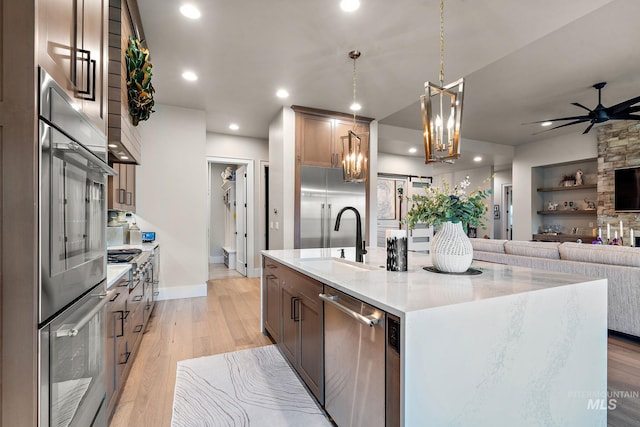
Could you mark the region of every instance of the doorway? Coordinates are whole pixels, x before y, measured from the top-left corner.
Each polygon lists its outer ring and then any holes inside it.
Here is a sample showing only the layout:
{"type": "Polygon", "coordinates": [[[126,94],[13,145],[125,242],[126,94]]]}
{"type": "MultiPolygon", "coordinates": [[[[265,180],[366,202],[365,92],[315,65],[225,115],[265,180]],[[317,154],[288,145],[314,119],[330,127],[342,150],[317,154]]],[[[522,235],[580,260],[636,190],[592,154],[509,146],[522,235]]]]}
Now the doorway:
{"type": "Polygon", "coordinates": [[[254,219],[255,212],[254,205],[254,171],[253,160],[217,157],[207,157],[208,174],[209,220],[207,229],[208,245],[209,276],[236,277],[240,276],[255,277],[255,252],[256,244],[255,240],[254,219]]]}

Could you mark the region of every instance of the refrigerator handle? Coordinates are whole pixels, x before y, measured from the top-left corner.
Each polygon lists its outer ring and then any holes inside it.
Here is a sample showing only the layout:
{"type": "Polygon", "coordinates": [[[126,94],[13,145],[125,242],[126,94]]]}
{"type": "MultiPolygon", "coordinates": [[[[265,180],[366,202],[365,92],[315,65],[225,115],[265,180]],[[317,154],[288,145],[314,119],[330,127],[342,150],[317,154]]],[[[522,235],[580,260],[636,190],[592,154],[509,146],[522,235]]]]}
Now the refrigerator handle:
{"type": "Polygon", "coordinates": [[[332,224],[331,223],[332,219],[331,208],[331,204],[328,204],[328,208],[327,227],[326,245],[325,247],[327,248],[331,248],[331,228],[332,224]]]}
{"type": "Polygon", "coordinates": [[[325,239],[325,235],[324,237],[325,231],[325,205],[323,202],[321,205],[321,234],[320,239],[321,239],[320,243],[320,247],[324,247],[325,239]]]}

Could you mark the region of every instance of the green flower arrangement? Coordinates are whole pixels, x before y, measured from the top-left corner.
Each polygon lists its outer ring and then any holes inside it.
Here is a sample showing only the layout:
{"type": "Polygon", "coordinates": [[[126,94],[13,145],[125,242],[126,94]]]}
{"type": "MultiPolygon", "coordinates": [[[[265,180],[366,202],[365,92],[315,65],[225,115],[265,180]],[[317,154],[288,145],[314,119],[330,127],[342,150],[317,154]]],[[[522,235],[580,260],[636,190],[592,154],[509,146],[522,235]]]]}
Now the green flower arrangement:
{"type": "Polygon", "coordinates": [[[137,126],[140,121],[148,120],[153,110],[154,103],[153,96],[155,90],[151,84],[152,64],[148,61],[149,55],[149,50],[141,46],[140,40],[130,37],[125,57],[128,74],[127,77],[127,88],[129,111],[132,118],[133,125],[137,126]]]}
{"type": "Polygon", "coordinates": [[[414,195],[410,198],[411,206],[404,220],[412,230],[417,223],[424,223],[430,226],[436,226],[449,221],[453,223],[461,222],[464,229],[468,226],[485,228],[481,218],[488,212],[488,207],[485,201],[491,193],[491,189],[487,190],[479,188],[467,194],[466,190],[470,183],[468,176],[451,190],[450,184],[443,180],[442,188],[432,186],[424,187],[424,195],[414,195]]]}

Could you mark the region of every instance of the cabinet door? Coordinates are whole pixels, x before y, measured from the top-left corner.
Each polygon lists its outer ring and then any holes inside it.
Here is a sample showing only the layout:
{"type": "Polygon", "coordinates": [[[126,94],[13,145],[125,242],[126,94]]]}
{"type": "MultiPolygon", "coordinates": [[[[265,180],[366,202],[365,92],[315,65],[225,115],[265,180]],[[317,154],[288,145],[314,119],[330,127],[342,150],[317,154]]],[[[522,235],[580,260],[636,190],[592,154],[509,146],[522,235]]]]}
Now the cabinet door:
{"type": "Polygon", "coordinates": [[[38,2],[37,14],[38,27],[38,62],[67,93],[67,95],[73,99],[75,95],[73,81],[73,63],[75,44],[75,36],[76,9],[74,0],[50,0],[38,2]]]}
{"type": "Polygon", "coordinates": [[[329,167],[335,167],[337,162],[333,145],[333,132],[331,119],[325,117],[301,114],[296,117],[298,129],[298,136],[300,139],[301,163],[307,165],[329,167]]]}
{"type": "Polygon", "coordinates": [[[264,277],[266,285],[265,290],[266,294],[265,319],[265,327],[276,343],[280,342],[280,323],[282,310],[281,309],[281,291],[278,277],[274,274],[268,272],[264,277]]]}
{"type": "Polygon", "coordinates": [[[299,307],[299,302],[300,298],[294,293],[293,289],[284,282],[281,283],[282,331],[282,339],[280,343],[280,347],[285,355],[289,360],[292,365],[296,366],[299,346],[299,318],[300,314],[299,307]]]}
{"type": "Polygon", "coordinates": [[[120,184],[120,168],[121,164],[117,163],[113,163],[112,167],[118,175],[108,177],[108,209],[121,209],[121,205],[120,201],[121,199],[120,184]]]}
{"type": "Polygon", "coordinates": [[[78,23],[78,44],[81,48],[78,53],[77,68],[77,88],[80,96],[83,100],[83,110],[101,131],[106,132],[107,103],[104,84],[106,77],[106,22],[108,1],[104,0],[82,0],[83,8],[79,17],[83,18],[78,23]]]}
{"type": "Polygon", "coordinates": [[[135,164],[126,164],[126,183],[124,184],[125,192],[125,201],[126,209],[134,213],[136,209],[135,202],[135,174],[136,176],[135,164]]]}
{"type": "Polygon", "coordinates": [[[317,299],[313,300],[303,295],[299,300],[300,312],[300,343],[299,372],[312,392],[321,404],[324,404],[323,393],[323,385],[324,381],[323,372],[323,357],[324,353],[323,346],[323,336],[322,305],[317,299]]]}

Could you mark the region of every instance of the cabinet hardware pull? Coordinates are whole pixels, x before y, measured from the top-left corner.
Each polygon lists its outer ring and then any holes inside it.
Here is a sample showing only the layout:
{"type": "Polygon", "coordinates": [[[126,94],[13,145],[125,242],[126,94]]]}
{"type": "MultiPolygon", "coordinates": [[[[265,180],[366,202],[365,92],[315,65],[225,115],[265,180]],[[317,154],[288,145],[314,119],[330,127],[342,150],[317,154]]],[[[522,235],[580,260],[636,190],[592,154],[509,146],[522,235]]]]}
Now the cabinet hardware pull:
{"type": "Polygon", "coordinates": [[[135,302],[139,302],[143,299],[143,295],[138,295],[133,298],[134,303],[135,302]]]}
{"type": "Polygon", "coordinates": [[[119,362],[120,365],[124,365],[128,363],[129,358],[131,354],[131,352],[125,352],[124,355],[125,355],[125,359],[124,362],[119,362]]]}
{"type": "Polygon", "coordinates": [[[132,331],[135,333],[140,333],[143,327],[143,325],[141,324],[139,325],[137,325],[135,329],[132,331]]]}
{"type": "Polygon", "coordinates": [[[114,297],[109,300],[109,302],[112,302],[116,300],[120,295],[120,294],[121,293],[117,292],[114,297]]]}
{"type": "Polygon", "coordinates": [[[296,310],[296,306],[300,307],[298,306],[300,305],[295,303],[300,301],[300,298],[298,297],[293,297],[292,300],[292,305],[293,311],[292,316],[292,320],[294,320],[294,322],[299,322],[300,320],[299,314],[296,310]]]}
{"type": "Polygon", "coordinates": [[[132,196],[132,192],[127,192],[129,202],[128,200],[127,205],[133,205],[132,196]]]}
{"type": "Polygon", "coordinates": [[[266,275],[266,278],[269,279],[277,279],[277,276],[276,276],[272,274],[270,274],[266,275]]]}
{"type": "Polygon", "coordinates": [[[125,312],[123,311],[116,311],[116,313],[120,313],[121,332],[121,333],[116,334],[116,337],[123,337],[124,335],[124,328],[125,312]]]}
{"type": "Polygon", "coordinates": [[[118,203],[121,204],[125,204],[126,198],[126,190],[124,189],[118,189],[118,203]]]}

